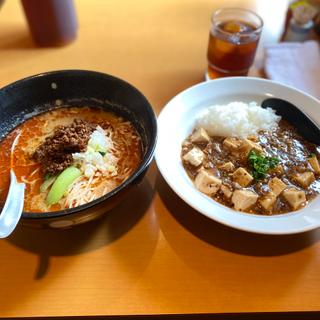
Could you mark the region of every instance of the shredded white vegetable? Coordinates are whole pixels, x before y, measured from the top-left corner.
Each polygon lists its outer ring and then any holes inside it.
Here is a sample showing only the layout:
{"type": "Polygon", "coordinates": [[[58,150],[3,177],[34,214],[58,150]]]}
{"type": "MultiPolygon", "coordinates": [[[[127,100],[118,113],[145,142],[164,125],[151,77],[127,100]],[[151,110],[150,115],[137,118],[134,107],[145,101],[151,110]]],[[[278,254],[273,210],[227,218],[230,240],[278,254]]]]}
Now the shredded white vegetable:
{"type": "Polygon", "coordinates": [[[128,122],[122,122],[116,130],[111,127],[105,130],[98,126],[89,139],[87,151],[73,154],[74,165],[78,167],[83,174],[70,186],[65,195],[60,202],[61,205],[68,208],[76,207],[97,199],[115,188],[123,181],[131,175],[133,169],[130,167],[119,168],[119,160],[125,155],[133,140],[139,137],[132,135],[128,135],[128,126],[132,125],[128,122]]]}

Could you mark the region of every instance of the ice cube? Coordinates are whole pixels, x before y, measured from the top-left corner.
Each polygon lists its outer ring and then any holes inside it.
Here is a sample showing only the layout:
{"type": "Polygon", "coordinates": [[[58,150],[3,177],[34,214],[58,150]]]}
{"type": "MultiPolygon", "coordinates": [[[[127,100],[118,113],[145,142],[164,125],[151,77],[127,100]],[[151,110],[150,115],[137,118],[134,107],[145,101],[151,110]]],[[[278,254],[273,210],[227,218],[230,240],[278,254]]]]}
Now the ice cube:
{"type": "Polygon", "coordinates": [[[228,41],[217,39],[216,40],[215,44],[216,46],[216,53],[221,52],[225,54],[227,53],[231,53],[235,48],[234,44],[228,39],[228,41]]]}
{"type": "Polygon", "coordinates": [[[227,32],[236,34],[237,33],[239,34],[248,33],[252,32],[254,29],[254,27],[244,22],[240,21],[228,21],[230,22],[225,22],[222,27],[222,30],[227,32]]]}
{"type": "Polygon", "coordinates": [[[228,39],[229,39],[229,40],[232,44],[236,44],[237,45],[241,43],[240,38],[241,40],[241,38],[239,33],[235,33],[231,35],[230,35],[228,39]]]}
{"type": "Polygon", "coordinates": [[[237,21],[228,21],[230,22],[226,22],[223,26],[223,30],[227,32],[236,33],[241,32],[241,30],[242,24],[237,21]]]}

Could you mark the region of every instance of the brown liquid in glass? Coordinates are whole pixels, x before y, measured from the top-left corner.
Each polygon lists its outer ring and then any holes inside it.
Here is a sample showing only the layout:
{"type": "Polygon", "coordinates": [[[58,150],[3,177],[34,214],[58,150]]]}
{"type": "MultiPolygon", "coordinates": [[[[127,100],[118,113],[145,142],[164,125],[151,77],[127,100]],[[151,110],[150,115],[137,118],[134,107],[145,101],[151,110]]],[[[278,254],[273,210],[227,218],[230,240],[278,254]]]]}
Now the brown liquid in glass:
{"type": "Polygon", "coordinates": [[[207,55],[209,63],[208,70],[208,74],[211,79],[228,76],[246,76],[251,65],[252,65],[259,39],[259,32],[255,33],[256,27],[246,22],[240,21],[225,21],[227,22],[222,22],[215,26],[215,28],[210,31],[208,50],[207,55]]]}

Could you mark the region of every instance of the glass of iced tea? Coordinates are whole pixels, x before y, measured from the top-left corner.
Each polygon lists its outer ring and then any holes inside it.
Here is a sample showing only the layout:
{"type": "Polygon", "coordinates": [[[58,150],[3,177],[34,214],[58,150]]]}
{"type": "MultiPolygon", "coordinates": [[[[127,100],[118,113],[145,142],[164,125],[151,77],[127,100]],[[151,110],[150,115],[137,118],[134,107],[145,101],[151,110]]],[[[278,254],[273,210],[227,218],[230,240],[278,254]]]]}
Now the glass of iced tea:
{"type": "Polygon", "coordinates": [[[253,62],[258,44],[263,24],[262,19],[256,14],[250,10],[238,8],[225,8],[214,12],[212,16],[207,56],[208,62],[207,78],[212,79],[229,76],[246,76],[253,62]]]}

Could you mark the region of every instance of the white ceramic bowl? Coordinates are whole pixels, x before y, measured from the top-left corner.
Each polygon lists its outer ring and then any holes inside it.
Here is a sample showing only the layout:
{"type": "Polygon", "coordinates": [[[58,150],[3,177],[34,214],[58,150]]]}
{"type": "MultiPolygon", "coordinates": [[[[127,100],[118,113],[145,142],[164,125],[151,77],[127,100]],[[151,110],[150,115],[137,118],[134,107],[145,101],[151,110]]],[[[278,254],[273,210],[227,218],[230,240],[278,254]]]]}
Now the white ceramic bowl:
{"type": "Polygon", "coordinates": [[[319,126],[320,122],[320,101],[296,89],[268,80],[246,77],[230,77],[198,84],[182,92],[172,99],[164,108],[158,118],[158,141],[156,149],[156,161],[159,169],[164,178],[173,190],[187,203],[199,212],[212,219],[229,226],[242,230],[264,234],[290,234],[308,231],[320,227],[320,196],[313,200],[303,209],[286,214],[271,216],[262,216],[238,212],[220,204],[196,189],[182,166],[180,155],[182,142],[192,131],[198,114],[210,105],[228,103],[234,101],[255,102],[260,103],[265,99],[272,97],[284,99],[297,106],[319,126]]]}

